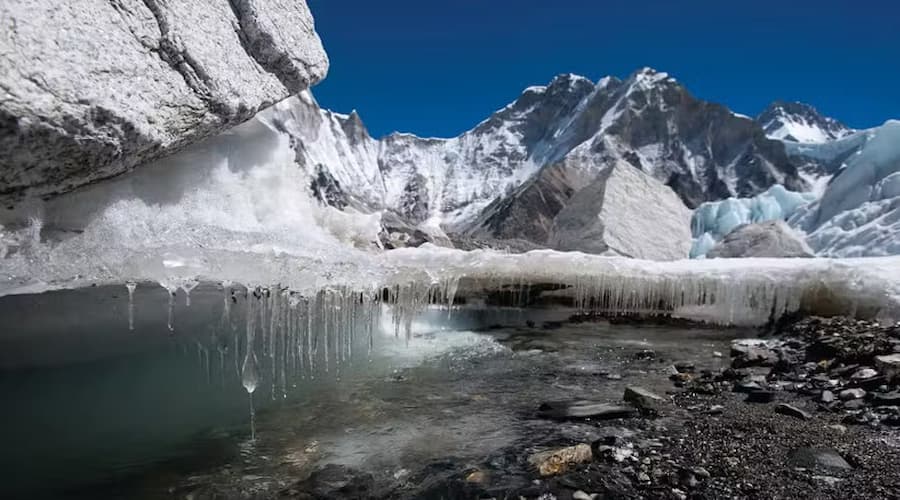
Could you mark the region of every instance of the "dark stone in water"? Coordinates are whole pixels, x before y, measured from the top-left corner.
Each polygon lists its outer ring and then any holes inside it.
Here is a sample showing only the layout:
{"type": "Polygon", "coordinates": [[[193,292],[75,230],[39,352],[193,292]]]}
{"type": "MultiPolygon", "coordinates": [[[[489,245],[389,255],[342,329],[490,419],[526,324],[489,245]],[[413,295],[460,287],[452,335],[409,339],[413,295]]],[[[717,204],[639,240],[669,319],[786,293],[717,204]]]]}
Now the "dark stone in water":
{"type": "Polygon", "coordinates": [[[746,402],[755,403],[769,403],[773,401],[775,397],[775,392],[767,390],[754,390],[747,394],[746,402]]]}
{"type": "Polygon", "coordinates": [[[605,419],[628,418],[635,416],[637,414],[637,410],[631,407],[617,405],[595,401],[583,400],[576,400],[572,401],[546,402],[540,405],[538,409],[538,417],[559,420],[588,419],[605,419]]]}
{"type": "Polygon", "coordinates": [[[636,386],[631,386],[626,388],[623,397],[624,401],[629,402],[640,410],[657,412],[661,405],[666,399],[644,388],[636,386]]]}
{"type": "Polygon", "coordinates": [[[794,467],[800,467],[812,470],[817,470],[833,472],[836,471],[851,470],[852,466],[835,450],[828,448],[817,448],[805,447],[796,449],[790,452],[788,456],[788,463],[794,467]]]}

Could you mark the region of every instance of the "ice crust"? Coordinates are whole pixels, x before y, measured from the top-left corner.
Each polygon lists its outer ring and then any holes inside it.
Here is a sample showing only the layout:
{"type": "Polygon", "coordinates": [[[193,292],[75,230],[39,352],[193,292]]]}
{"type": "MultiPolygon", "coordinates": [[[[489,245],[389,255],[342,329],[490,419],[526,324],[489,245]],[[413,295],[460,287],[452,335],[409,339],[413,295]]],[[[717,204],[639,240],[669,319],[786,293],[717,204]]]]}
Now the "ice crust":
{"type": "MultiPolygon", "coordinates": [[[[757,324],[802,307],[818,308],[821,296],[837,312],[853,313],[862,308],[874,314],[894,314],[900,295],[900,258],[829,260],[736,259],[725,261],[690,261],[660,262],[553,251],[537,251],[517,255],[485,250],[468,252],[426,245],[420,248],[383,251],[376,246],[380,214],[345,213],[318,204],[309,196],[310,177],[298,166],[288,137],[263,116],[171,159],[108,182],[43,203],[33,203],[3,214],[3,257],[0,261],[0,295],[104,284],[157,283],[171,291],[189,291],[200,282],[241,284],[253,290],[258,287],[306,301],[325,293],[364,307],[390,303],[398,333],[405,330],[417,314],[431,304],[453,305],[455,296],[475,302],[495,292],[508,293],[521,305],[533,287],[554,291],[543,294],[565,298],[581,310],[615,314],[675,314],[725,324],[757,324]]],[[[797,199],[776,188],[767,195],[775,201],[736,205],[734,212],[771,215],[797,199]]]]}

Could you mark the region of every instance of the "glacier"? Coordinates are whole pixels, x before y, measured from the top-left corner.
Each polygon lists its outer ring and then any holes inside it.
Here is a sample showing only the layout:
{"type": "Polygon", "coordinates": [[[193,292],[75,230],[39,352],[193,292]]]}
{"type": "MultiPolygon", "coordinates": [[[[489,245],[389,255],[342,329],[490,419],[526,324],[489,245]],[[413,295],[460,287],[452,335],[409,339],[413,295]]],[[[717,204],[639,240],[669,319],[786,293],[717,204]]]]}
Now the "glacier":
{"type": "Polygon", "coordinates": [[[695,210],[690,223],[694,240],[690,253],[691,258],[697,258],[705,256],[719,240],[736,228],[745,224],[777,220],[786,220],[802,207],[815,201],[817,197],[815,193],[790,191],[780,185],[775,185],[759,195],[748,198],[729,198],[725,200],[704,203],[695,210]]]}
{"type": "Polygon", "coordinates": [[[819,200],[801,209],[788,220],[789,224],[806,232],[808,244],[820,255],[838,257],[893,255],[900,253],[900,121],[890,120],[883,125],[865,132],[857,141],[863,142],[846,160],[830,182],[819,200]]]}

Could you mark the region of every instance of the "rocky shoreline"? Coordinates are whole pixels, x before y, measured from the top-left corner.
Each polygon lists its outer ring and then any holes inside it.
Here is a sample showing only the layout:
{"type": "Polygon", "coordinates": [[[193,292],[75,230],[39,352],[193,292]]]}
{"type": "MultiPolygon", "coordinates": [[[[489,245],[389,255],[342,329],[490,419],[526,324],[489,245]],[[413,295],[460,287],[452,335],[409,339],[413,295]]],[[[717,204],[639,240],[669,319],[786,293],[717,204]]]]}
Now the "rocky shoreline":
{"type": "Polygon", "coordinates": [[[481,465],[446,462],[428,464],[400,482],[384,482],[367,473],[329,464],[278,494],[282,498],[528,498],[545,499],[654,498],[663,499],[761,498],[900,498],[900,325],[888,326],[841,317],[829,318],[811,317],[781,321],[763,337],[732,341],[729,364],[721,353],[723,367],[709,368],[642,348],[628,354],[628,364],[640,370],[666,372],[671,382],[670,390],[655,392],[636,385],[627,387],[621,401],[551,401],[535,404],[535,417],[565,424],[592,426],[607,433],[592,442],[579,442],[563,435],[501,451],[481,465]]]}

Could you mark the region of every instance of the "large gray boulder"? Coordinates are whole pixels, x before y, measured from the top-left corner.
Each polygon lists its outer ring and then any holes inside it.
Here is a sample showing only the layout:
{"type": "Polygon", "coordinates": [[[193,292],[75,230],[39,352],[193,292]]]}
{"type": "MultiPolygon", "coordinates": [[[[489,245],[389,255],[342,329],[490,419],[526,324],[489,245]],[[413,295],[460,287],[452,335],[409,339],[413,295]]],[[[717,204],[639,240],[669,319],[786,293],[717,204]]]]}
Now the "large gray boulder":
{"type": "Polygon", "coordinates": [[[786,224],[780,220],[776,220],[739,226],[729,233],[707,253],[707,258],[771,257],[775,258],[812,257],[813,253],[807,244],[786,224]]]}
{"type": "Polygon", "coordinates": [[[0,4],[0,152],[0,202],[10,204],[26,195],[43,196],[54,194],[121,173],[251,118],[256,112],[323,79],[329,65],[305,1],[300,0],[7,0],[0,4]]]}

